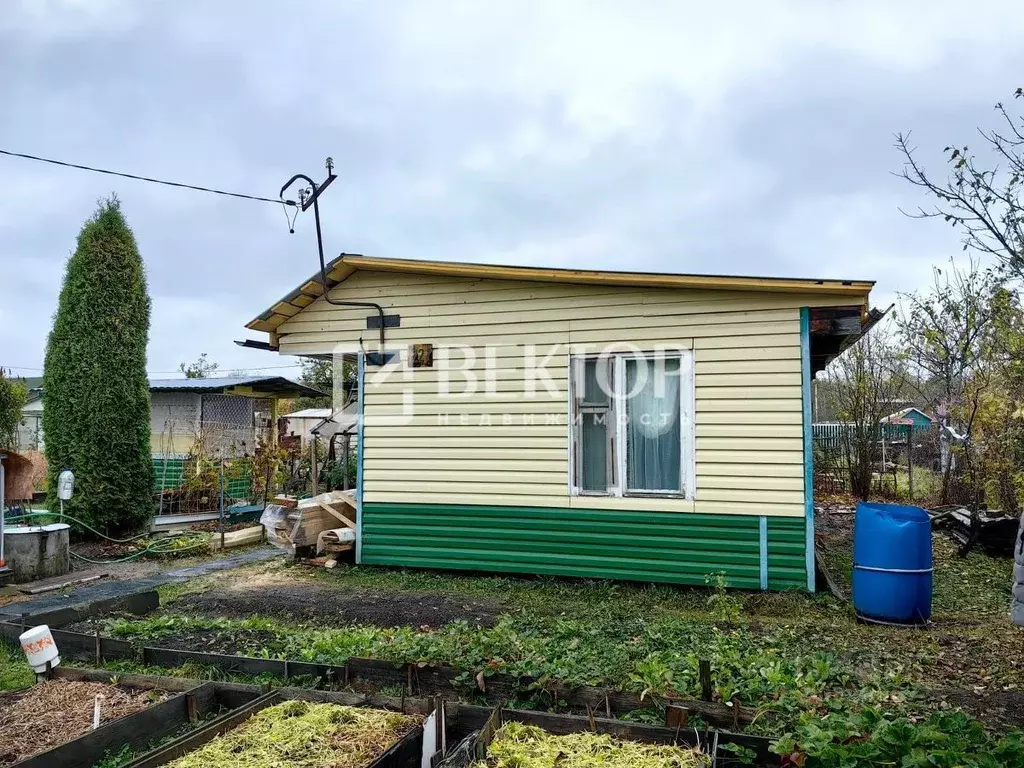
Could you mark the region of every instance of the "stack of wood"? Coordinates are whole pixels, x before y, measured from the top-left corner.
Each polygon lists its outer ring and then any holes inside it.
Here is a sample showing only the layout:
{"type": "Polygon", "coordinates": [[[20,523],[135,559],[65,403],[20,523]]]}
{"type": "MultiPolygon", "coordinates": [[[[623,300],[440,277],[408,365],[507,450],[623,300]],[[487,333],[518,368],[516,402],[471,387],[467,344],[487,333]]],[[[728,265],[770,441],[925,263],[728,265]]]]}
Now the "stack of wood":
{"type": "Polygon", "coordinates": [[[354,491],[336,490],[306,499],[275,498],[276,510],[273,505],[267,508],[270,515],[264,514],[264,524],[267,530],[268,541],[295,554],[299,554],[307,548],[316,548],[319,542],[322,548],[325,541],[339,542],[332,549],[339,551],[353,548],[354,536],[346,531],[355,531],[356,517],[354,491]]]}

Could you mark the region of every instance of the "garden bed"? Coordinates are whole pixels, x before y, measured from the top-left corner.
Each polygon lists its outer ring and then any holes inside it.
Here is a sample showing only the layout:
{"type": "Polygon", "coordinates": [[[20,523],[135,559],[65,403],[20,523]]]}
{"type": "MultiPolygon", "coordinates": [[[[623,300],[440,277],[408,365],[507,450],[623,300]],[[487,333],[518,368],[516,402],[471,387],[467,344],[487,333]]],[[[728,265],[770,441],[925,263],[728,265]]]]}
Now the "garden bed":
{"type": "Polygon", "coordinates": [[[32,755],[49,750],[86,734],[92,730],[95,698],[100,697],[101,723],[107,723],[122,717],[133,714],[166,700],[170,694],[159,690],[135,688],[122,685],[54,679],[42,682],[20,692],[0,694],[0,767],[5,768],[32,755]]]}
{"type": "Polygon", "coordinates": [[[561,768],[587,768],[598,764],[606,768],[699,768],[710,765],[710,759],[697,748],[677,745],[650,744],[586,731],[556,736],[538,727],[511,722],[503,725],[495,734],[487,749],[487,759],[475,762],[473,768],[546,768],[557,765],[561,768]]]}
{"type": "Polygon", "coordinates": [[[281,765],[294,764],[318,768],[365,768],[386,753],[421,724],[423,718],[387,711],[355,708],[337,704],[290,700],[262,709],[236,728],[216,737],[205,745],[167,764],[169,768],[276,768],[281,765]]]}
{"type": "Polygon", "coordinates": [[[721,731],[687,727],[682,723],[669,727],[632,723],[611,719],[498,708],[490,710],[470,705],[461,704],[446,708],[444,722],[447,748],[440,768],[585,768],[596,765],[612,768],[701,768],[713,766],[745,765],[766,768],[783,765],[782,756],[772,753],[769,740],[721,731]]]}

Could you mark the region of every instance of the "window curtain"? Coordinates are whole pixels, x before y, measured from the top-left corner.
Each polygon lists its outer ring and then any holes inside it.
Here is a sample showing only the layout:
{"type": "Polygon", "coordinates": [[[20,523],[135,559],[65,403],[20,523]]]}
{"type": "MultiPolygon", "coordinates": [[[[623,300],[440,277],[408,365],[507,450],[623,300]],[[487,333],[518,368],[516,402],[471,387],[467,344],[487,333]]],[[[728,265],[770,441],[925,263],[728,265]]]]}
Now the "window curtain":
{"type": "Polygon", "coordinates": [[[646,359],[642,358],[626,358],[625,363],[626,428],[627,466],[627,490],[681,492],[681,437],[680,382],[681,362],[679,358],[646,359]]]}

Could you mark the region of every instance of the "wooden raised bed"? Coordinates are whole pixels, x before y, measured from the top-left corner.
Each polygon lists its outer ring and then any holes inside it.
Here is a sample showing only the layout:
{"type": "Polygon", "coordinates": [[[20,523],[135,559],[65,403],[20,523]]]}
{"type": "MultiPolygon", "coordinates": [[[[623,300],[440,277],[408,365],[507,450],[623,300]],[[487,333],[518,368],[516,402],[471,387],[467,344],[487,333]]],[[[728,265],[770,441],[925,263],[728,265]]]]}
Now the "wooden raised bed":
{"type": "MultiPolygon", "coordinates": [[[[151,743],[186,726],[218,708],[236,707],[254,694],[234,691],[221,693],[211,684],[135,675],[90,675],[77,670],[58,667],[52,670],[52,685],[64,682],[89,682],[137,690],[159,691],[173,695],[140,711],[110,721],[91,731],[15,763],[18,768],[89,768],[109,753],[118,753],[126,744],[134,750],[144,749],[151,743]]],[[[43,719],[39,723],[39,729],[59,727],[57,723],[43,719]]],[[[81,703],[91,710],[92,700],[81,703]]]]}
{"type": "Polygon", "coordinates": [[[552,735],[564,735],[583,732],[607,734],[616,739],[651,744],[683,746],[699,750],[712,768],[737,768],[743,764],[763,768],[773,768],[781,765],[781,757],[770,752],[768,739],[711,730],[698,730],[682,727],[663,727],[596,717],[592,714],[588,717],[525,710],[491,709],[462,704],[449,704],[444,710],[444,737],[442,744],[444,758],[436,763],[437,768],[467,768],[475,761],[486,760],[488,748],[503,723],[516,722],[538,727],[552,735]],[[753,753],[753,763],[742,763],[727,745],[741,747],[753,753]]]}
{"type": "MultiPolygon", "coordinates": [[[[168,677],[143,675],[121,675],[104,670],[85,670],[57,667],[51,673],[55,680],[94,682],[176,693],[170,698],[137,713],[114,720],[78,738],[14,764],[19,768],[90,768],[108,755],[116,755],[127,745],[135,754],[178,732],[187,731],[124,765],[134,768],[162,766],[201,747],[217,736],[236,728],[262,709],[290,700],[340,704],[349,707],[363,707],[371,703],[375,708],[424,715],[432,713],[433,703],[422,699],[371,698],[357,694],[288,688],[270,692],[257,685],[186,680],[168,677]]],[[[417,726],[366,767],[371,768],[418,768],[422,760],[424,728],[417,726]]]]}
{"type": "MultiPolygon", "coordinates": [[[[337,665],[190,651],[146,646],[141,648],[132,642],[57,629],[60,625],[79,621],[96,614],[117,610],[143,614],[158,608],[157,592],[144,592],[126,598],[70,608],[44,615],[22,617],[17,623],[0,623],[0,638],[15,642],[24,628],[47,622],[63,658],[87,661],[99,665],[106,660],[130,660],[150,666],[173,668],[192,663],[214,668],[230,674],[268,675],[285,680],[295,677],[320,678],[322,687],[347,687],[366,693],[369,705],[373,707],[374,692],[386,686],[402,685],[404,697],[468,694],[494,705],[501,704],[524,693],[565,703],[571,709],[581,712],[593,711],[612,718],[649,705],[653,696],[643,700],[638,694],[591,686],[568,686],[554,681],[539,688],[536,679],[499,674],[474,679],[475,672],[439,663],[406,663],[375,659],[349,658],[345,664],[337,665]],[[466,688],[468,677],[471,690],[466,688]]],[[[756,714],[756,709],[696,699],[674,699],[663,702],[681,708],[691,715],[699,715],[711,726],[737,731],[751,722],[756,714]]]]}
{"type": "MultiPolygon", "coordinates": [[[[290,700],[311,700],[299,690],[268,692],[195,730],[127,763],[123,768],[156,768],[167,765],[178,759],[204,747],[216,738],[243,726],[251,718],[259,712],[290,700]]],[[[424,759],[424,725],[417,725],[366,765],[365,768],[419,768],[424,759]]],[[[314,703],[352,705],[350,695],[319,692],[319,696],[313,698],[314,703]]],[[[425,756],[429,759],[433,753],[431,748],[431,753],[425,756]]]]}

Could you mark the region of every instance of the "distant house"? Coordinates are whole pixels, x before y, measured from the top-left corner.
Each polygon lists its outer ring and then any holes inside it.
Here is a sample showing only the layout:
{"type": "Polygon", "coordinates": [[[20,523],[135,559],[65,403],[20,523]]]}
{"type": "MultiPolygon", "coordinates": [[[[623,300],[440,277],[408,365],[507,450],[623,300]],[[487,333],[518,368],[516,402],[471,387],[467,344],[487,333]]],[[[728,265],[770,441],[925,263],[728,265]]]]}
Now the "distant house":
{"type": "Polygon", "coordinates": [[[355,429],[358,417],[357,403],[353,402],[337,413],[331,408],[308,408],[281,416],[279,421],[281,437],[297,438],[302,449],[307,448],[314,435],[326,441],[336,434],[347,432],[351,435],[351,444],[355,445],[355,429]]]}
{"type": "Polygon", "coordinates": [[[18,430],[18,442],[16,446],[19,451],[32,450],[43,450],[42,427],[42,377],[32,377],[23,380],[28,390],[28,399],[22,410],[22,420],[18,430]]]}
{"type": "MultiPolygon", "coordinates": [[[[150,414],[151,450],[154,457],[179,458],[198,448],[207,453],[220,448],[226,455],[251,453],[259,434],[270,435],[277,418],[278,401],[285,398],[323,396],[321,392],[279,376],[249,376],[193,379],[150,379],[150,414]]],[[[19,438],[20,447],[43,447],[42,417],[43,409],[41,379],[39,385],[30,390],[30,401],[23,409],[23,426],[19,438]]]]}
{"type": "Polygon", "coordinates": [[[880,423],[895,426],[910,426],[915,430],[926,429],[931,427],[935,423],[935,419],[920,409],[915,407],[908,407],[891,414],[880,420],[880,423]]]}

